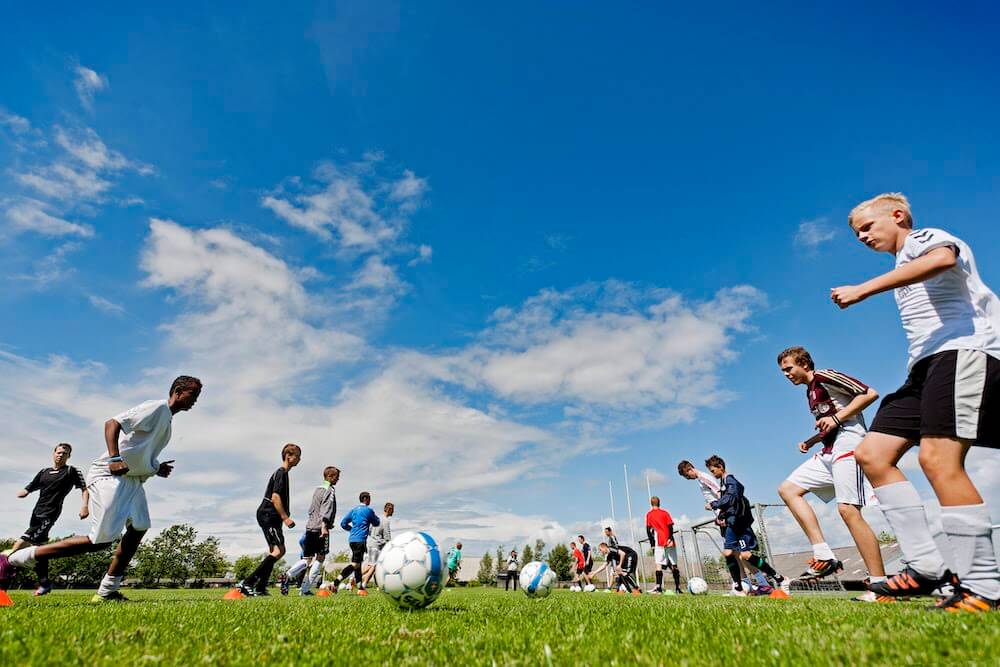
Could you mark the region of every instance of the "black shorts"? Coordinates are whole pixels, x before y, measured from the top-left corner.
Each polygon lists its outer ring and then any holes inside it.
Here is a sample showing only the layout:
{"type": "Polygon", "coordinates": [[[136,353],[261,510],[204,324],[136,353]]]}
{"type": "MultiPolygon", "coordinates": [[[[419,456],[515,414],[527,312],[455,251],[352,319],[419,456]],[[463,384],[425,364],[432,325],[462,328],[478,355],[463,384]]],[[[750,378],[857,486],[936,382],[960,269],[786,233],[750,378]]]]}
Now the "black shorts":
{"type": "Polygon", "coordinates": [[[320,531],[313,531],[307,530],[304,534],[304,538],[302,552],[303,557],[307,558],[317,556],[326,556],[329,552],[329,535],[323,537],[320,531]]]}
{"type": "Polygon", "coordinates": [[[33,545],[41,545],[49,542],[49,533],[57,518],[37,517],[32,515],[29,523],[29,527],[21,537],[21,539],[33,545]]]}
{"type": "Polygon", "coordinates": [[[634,554],[627,554],[622,557],[621,567],[623,571],[629,574],[635,574],[637,567],[638,557],[634,554]]]}
{"type": "Polygon", "coordinates": [[[932,355],[917,362],[912,368],[903,386],[883,399],[871,426],[872,431],[904,438],[916,444],[922,436],[942,436],[974,441],[975,445],[996,448],[1000,447],[1000,360],[983,352],[968,350],[949,350],[932,355]]]}
{"type": "Polygon", "coordinates": [[[754,551],[758,550],[758,543],[756,535],[750,526],[732,526],[726,528],[724,534],[724,548],[728,550],[741,552],[754,551]]]}
{"type": "Polygon", "coordinates": [[[366,542],[350,542],[349,545],[351,552],[351,563],[363,563],[366,552],[366,542]]]}
{"type": "Polygon", "coordinates": [[[590,574],[593,568],[593,562],[591,561],[586,564],[583,569],[583,573],[586,574],[590,574]]]}
{"type": "Polygon", "coordinates": [[[263,510],[258,510],[257,515],[258,523],[262,530],[269,548],[277,546],[284,548],[285,542],[283,532],[283,525],[279,515],[275,512],[270,512],[263,510]]]}

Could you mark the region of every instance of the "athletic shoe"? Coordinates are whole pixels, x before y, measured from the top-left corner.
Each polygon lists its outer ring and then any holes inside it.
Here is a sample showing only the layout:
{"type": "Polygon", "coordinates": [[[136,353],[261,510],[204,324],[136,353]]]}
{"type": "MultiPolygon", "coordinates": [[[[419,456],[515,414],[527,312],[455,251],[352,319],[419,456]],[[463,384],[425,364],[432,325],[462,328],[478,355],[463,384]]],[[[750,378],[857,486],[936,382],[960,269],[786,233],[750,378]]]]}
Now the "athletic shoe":
{"type": "Polygon", "coordinates": [[[52,589],[51,583],[46,584],[40,584],[39,586],[33,593],[34,596],[42,596],[51,593],[52,589]]]}
{"type": "Polygon", "coordinates": [[[280,592],[282,596],[287,596],[289,592],[289,582],[287,574],[283,574],[278,577],[280,592]]]}
{"type": "Polygon", "coordinates": [[[269,597],[270,595],[269,591],[265,588],[263,589],[255,589],[253,593],[253,597],[269,597]]]}
{"type": "Polygon", "coordinates": [[[843,570],[843,563],[836,559],[818,560],[820,559],[810,559],[808,569],[797,578],[802,579],[820,579],[843,570]]]}
{"type": "Polygon", "coordinates": [[[91,598],[90,602],[96,604],[123,602],[128,601],[128,598],[118,591],[113,591],[105,595],[96,594],[91,598]]]}
{"type": "Polygon", "coordinates": [[[10,563],[6,554],[0,554],[0,590],[7,590],[10,583],[13,578],[16,567],[10,563]]]}
{"type": "Polygon", "coordinates": [[[951,583],[953,579],[952,573],[948,571],[940,578],[927,577],[908,566],[899,573],[881,582],[870,584],[868,589],[878,594],[897,598],[908,596],[928,595],[945,583],[951,583]]]}
{"type": "Polygon", "coordinates": [[[731,588],[729,592],[726,593],[726,596],[743,597],[747,597],[747,592],[742,589],[731,588]]]}
{"type": "Polygon", "coordinates": [[[927,609],[937,611],[945,611],[951,613],[980,613],[998,610],[998,600],[990,600],[958,586],[953,595],[940,601],[927,609]]]}
{"type": "Polygon", "coordinates": [[[775,590],[773,586],[767,585],[760,585],[756,586],[751,586],[748,595],[751,596],[768,596],[775,590]]]}
{"type": "Polygon", "coordinates": [[[647,593],[653,595],[658,595],[663,593],[663,590],[659,588],[655,588],[648,590],[647,593]]]}
{"type": "Polygon", "coordinates": [[[675,594],[679,595],[683,594],[684,591],[680,588],[678,587],[676,588],[675,589],[675,594]]]}
{"type": "Polygon", "coordinates": [[[368,596],[368,594],[367,590],[363,588],[359,588],[356,595],[364,597],[368,596]]]}
{"type": "Polygon", "coordinates": [[[245,585],[244,581],[240,581],[236,586],[240,593],[246,597],[253,597],[257,594],[255,590],[245,585]]]}
{"type": "Polygon", "coordinates": [[[310,590],[306,590],[308,591],[300,591],[299,594],[301,596],[312,596],[316,595],[310,590]]]}

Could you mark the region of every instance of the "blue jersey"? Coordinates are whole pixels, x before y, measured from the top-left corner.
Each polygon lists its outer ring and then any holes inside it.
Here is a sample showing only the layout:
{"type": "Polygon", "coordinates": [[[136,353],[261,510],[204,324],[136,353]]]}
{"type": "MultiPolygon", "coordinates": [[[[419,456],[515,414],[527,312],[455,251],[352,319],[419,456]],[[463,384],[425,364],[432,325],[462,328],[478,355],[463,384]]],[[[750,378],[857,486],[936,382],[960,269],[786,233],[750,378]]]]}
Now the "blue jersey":
{"type": "Polygon", "coordinates": [[[373,510],[367,505],[362,504],[357,506],[344,516],[341,522],[341,528],[349,532],[348,542],[352,543],[365,542],[370,532],[371,527],[380,525],[380,520],[373,510]]]}

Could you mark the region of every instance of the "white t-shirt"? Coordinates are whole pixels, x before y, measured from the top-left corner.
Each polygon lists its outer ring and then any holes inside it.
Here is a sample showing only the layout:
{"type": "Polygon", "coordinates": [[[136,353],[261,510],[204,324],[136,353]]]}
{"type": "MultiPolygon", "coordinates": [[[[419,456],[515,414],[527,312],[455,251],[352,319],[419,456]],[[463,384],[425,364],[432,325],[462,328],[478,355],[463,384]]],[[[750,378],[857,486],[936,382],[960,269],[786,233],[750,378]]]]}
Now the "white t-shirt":
{"type": "Polygon", "coordinates": [[[896,258],[896,267],[900,267],[936,248],[949,246],[957,250],[957,262],[954,267],[928,280],[894,290],[895,298],[909,343],[909,367],[924,358],[946,350],[980,350],[1000,359],[1000,300],[980,279],[971,248],[961,240],[940,229],[924,228],[910,232],[896,258]]]}
{"type": "MultiPolygon", "coordinates": [[[[114,417],[121,426],[122,433],[119,443],[119,453],[130,469],[125,476],[146,479],[156,474],[160,464],[157,457],[169,442],[171,435],[172,414],[168,406],[168,400],[157,400],[142,403],[114,417]]],[[[90,472],[91,476],[110,476],[108,455],[95,461],[90,472]]]]}
{"type": "Polygon", "coordinates": [[[696,470],[698,484],[703,495],[707,503],[718,500],[721,495],[721,489],[719,481],[712,475],[704,472],[696,470]]]}

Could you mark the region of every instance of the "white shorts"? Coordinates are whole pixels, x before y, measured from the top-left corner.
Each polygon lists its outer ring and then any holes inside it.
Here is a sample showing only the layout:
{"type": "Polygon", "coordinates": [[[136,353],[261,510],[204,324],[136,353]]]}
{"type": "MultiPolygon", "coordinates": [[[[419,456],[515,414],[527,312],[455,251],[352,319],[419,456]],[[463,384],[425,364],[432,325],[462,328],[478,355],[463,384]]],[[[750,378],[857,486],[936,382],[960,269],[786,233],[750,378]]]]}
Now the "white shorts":
{"type": "Polygon", "coordinates": [[[828,454],[816,453],[788,476],[787,481],[811,492],[826,503],[836,498],[837,502],[861,507],[876,504],[873,490],[854,457],[853,449],[847,450],[837,449],[828,454]]]}
{"type": "Polygon", "coordinates": [[[147,531],[151,525],[148,507],[142,479],[128,476],[95,476],[88,480],[88,488],[90,495],[89,503],[91,526],[89,537],[93,544],[101,544],[110,543],[120,536],[127,525],[138,531],[147,531]]]}
{"type": "Polygon", "coordinates": [[[381,547],[375,546],[369,546],[367,550],[367,558],[369,563],[373,565],[377,563],[381,551],[381,547]]]}
{"type": "Polygon", "coordinates": [[[654,561],[657,565],[666,566],[678,564],[676,546],[665,547],[663,546],[654,546],[654,561]]]}

